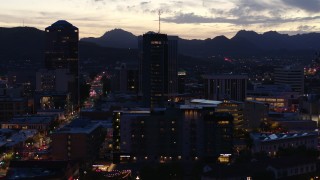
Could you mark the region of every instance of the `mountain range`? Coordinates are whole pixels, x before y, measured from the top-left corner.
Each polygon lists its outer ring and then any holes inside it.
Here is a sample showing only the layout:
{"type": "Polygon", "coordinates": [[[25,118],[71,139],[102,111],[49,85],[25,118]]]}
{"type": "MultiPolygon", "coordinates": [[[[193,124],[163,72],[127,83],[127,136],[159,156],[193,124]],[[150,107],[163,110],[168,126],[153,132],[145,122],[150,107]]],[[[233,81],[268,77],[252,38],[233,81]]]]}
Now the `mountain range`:
{"type": "MultiPolygon", "coordinates": [[[[296,55],[307,53],[311,53],[320,50],[320,33],[312,33],[292,35],[285,34],[281,34],[275,31],[271,31],[261,34],[251,31],[242,30],[237,32],[235,36],[230,39],[224,36],[219,36],[212,38],[208,38],[204,40],[195,40],[197,39],[190,40],[179,38],[179,53],[190,56],[201,57],[206,57],[218,55],[242,55],[246,56],[255,55],[291,55],[289,54],[296,55]]],[[[119,29],[115,29],[105,33],[104,35],[98,38],[82,38],[81,41],[90,42],[106,47],[129,48],[137,49],[137,39],[138,37],[129,32],[119,29]]]]}
{"type": "MultiPolygon", "coordinates": [[[[291,36],[272,31],[261,34],[251,31],[240,30],[235,36],[230,39],[224,36],[219,36],[202,40],[190,40],[179,38],[179,54],[200,58],[205,58],[218,55],[223,56],[305,56],[312,57],[316,51],[320,51],[320,33],[313,33],[293,35],[291,36]]],[[[129,32],[119,29],[115,29],[105,33],[104,35],[98,38],[81,38],[79,46],[80,59],[100,59],[109,63],[126,60],[135,59],[139,58],[137,49],[138,44],[137,39],[138,37],[129,32]]],[[[0,28],[0,62],[6,62],[10,60],[22,60],[29,59],[33,61],[43,62],[45,35],[44,31],[30,27],[17,27],[15,28],[0,28]]]]}

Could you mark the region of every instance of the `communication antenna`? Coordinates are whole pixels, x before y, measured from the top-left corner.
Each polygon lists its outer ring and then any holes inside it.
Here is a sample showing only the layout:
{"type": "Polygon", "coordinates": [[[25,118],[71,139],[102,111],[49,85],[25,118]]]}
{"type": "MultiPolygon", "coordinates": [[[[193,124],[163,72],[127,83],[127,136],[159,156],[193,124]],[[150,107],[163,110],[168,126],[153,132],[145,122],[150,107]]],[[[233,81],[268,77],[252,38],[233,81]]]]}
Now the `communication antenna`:
{"type": "Polygon", "coordinates": [[[158,10],[159,22],[159,28],[158,33],[160,33],[160,27],[161,19],[161,15],[162,13],[160,9],[158,10]]]}

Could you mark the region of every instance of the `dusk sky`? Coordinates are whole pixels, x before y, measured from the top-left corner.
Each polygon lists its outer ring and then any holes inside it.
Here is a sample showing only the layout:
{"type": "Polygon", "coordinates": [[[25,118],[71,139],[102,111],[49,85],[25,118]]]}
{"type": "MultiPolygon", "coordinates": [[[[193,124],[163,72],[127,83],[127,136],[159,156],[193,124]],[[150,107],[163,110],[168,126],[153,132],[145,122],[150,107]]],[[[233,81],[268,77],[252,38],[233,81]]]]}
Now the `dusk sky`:
{"type": "Polygon", "coordinates": [[[76,26],[80,29],[80,37],[99,37],[105,32],[116,28],[120,28],[138,35],[142,34],[148,31],[158,31],[158,10],[161,9],[162,15],[161,32],[173,35],[178,35],[184,38],[191,39],[199,39],[212,38],[218,35],[224,35],[228,37],[234,36],[236,32],[243,29],[256,31],[260,33],[272,30],[292,34],[320,31],[320,0],[201,0],[181,0],[183,1],[161,0],[144,1],[138,0],[8,0],[2,0],[0,8],[0,26],[5,27],[13,27],[25,25],[38,28],[42,30],[56,21],[62,19],[66,20],[76,26]]]}

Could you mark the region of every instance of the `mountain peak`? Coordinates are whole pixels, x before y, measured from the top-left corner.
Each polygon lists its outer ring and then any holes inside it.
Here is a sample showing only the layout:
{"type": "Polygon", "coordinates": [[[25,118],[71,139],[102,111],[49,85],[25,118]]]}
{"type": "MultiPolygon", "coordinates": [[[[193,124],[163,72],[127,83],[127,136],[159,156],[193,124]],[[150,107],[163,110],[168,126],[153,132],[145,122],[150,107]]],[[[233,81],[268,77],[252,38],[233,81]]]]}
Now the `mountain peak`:
{"type": "Polygon", "coordinates": [[[85,41],[95,43],[101,46],[106,47],[125,48],[137,48],[137,37],[133,34],[122,29],[115,29],[108,31],[98,38],[83,38],[80,40],[85,41]]]}
{"type": "Polygon", "coordinates": [[[216,37],[212,39],[214,40],[221,40],[219,41],[224,40],[229,40],[226,36],[222,35],[218,36],[216,36],[216,37]]]}
{"type": "Polygon", "coordinates": [[[263,36],[273,37],[272,36],[274,37],[283,36],[290,36],[287,34],[281,34],[276,31],[268,31],[264,33],[263,32],[263,36]]]}
{"type": "Polygon", "coordinates": [[[115,36],[118,37],[123,37],[123,36],[127,37],[131,37],[135,36],[134,37],[136,36],[134,35],[130,32],[126,31],[122,29],[117,28],[106,32],[105,32],[103,36],[100,37],[102,38],[106,38],[115,36]]]}

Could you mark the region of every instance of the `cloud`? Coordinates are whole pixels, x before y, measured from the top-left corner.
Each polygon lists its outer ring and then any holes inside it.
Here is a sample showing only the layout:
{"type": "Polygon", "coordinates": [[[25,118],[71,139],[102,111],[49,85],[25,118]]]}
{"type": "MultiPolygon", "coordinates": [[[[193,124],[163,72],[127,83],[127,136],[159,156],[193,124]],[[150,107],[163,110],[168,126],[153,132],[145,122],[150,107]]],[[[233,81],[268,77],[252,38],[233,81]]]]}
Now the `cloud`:
{"type": "Polygon", "coordinates": [[[209,17],[193,14],[195,13],[179,13],[174,16],[163,18],[161,19],[165,22],[180,24],[189,24],[210,23],[228,23],[236,25],[241,25],[262,24],[277,24],[291,22],[299,22],[313,20],[320,19],[320,16],[303,17],[291,18],[269,17],[261,15],[262,16],[253,16],[241,15],[241,18],[237,17],[233,18],[223,17],[209,17]]]}
{"type": "Polygon", "coordinates": [[[301,25],[297,27],[297,30],[300,31],[309,31],[307,32],[312,31],[313,31],[318,27],[314,26],[305,25],[301,25]]]}
{"type": "Polygon", "coordinates": [[[144,6],[142,5],[146,5],[152,2],[150,1],[148,2],[140,2],[140,5],[144,6]]]}
{"type": "Polygon", "coordinates": [[[319,12],[320,8],[320,1],[318,0],[280,0],[287,5],[301,9],[302,9],[309,12],[319,12]]]}

